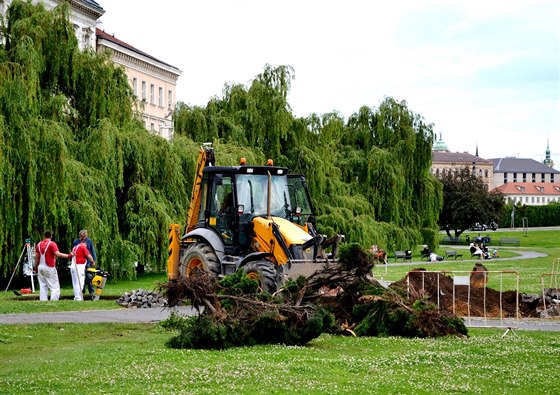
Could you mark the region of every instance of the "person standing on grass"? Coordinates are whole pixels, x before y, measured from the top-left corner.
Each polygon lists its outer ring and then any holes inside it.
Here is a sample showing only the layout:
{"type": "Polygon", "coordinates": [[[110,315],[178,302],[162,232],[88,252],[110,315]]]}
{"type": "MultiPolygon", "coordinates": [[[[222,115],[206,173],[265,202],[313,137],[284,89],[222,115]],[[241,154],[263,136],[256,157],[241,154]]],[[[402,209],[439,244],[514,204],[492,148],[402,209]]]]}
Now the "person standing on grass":
{"type": "Polygon", "coordinates": [[[67,259],[71,257],[71,254],[65,254],[60,252],[56,243],[51,240],[53,232],[47,231],[44,234],[44,240],[37,244],[35,258],[35,269],[38,274],[38,278],[40,289],[40,301],[47,301],[49,290],[50,292],[50,300],[53,301],[59,300],[60,294],[60,285],[56,265],[56,257],[67,259]]]}
{"type": "Polygon", "coordinates": [[[74,296],[74,300],[79,301],[83,301],[83,291],[85,280],[86,261],[90,261],[91,267],[95,267],[95,262],[92,256],[89,252],[85,240],[80,240],[80,243],[74,246],[72,252],[73,257],[70,269],[72,279],[74,296]]]}
{"type": "MultiPolygon", "coordinates": [[[[92,240],[88,236],[87,231],[88,230],[84,229],[79,232],[79,238],[75,240],[72,245],[74,247],[84,241],[86,242],[87,249],[93,258],[93,261],[96,262],[97,261],[96,252],[92,240]]],[[[94,289],[92,283],[93,275],[86,270],[91,267],[89,259],[88,261],[87,259],[85,269],[85,283],[83,289],[83,294],[87,293],[86,292],[86,286],[90,296],[94,296],[94,289]]]]}

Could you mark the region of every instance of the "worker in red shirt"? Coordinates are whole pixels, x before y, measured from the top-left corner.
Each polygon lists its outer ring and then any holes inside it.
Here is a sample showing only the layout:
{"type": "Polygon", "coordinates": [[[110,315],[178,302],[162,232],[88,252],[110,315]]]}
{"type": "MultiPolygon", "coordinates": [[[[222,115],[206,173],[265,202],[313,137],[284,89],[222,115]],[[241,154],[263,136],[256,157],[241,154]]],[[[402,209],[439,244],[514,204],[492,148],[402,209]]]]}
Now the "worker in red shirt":
{"type": "Polygon", "coordinates": [[[85,275],[86,263],[89,259],[91,263],[91,267],[95,267],[95,262],[87,247],[85,236],[80,235],[80,242],[76,245],[74,247],[72,251],[72,262],[70,268],[73,286],[74,300],[79,301],[83,301],[83,295],[82,291],[85,283],[85,275]]]}
{"type": "Polygon", "coordinates": [[[50,300],[53,301],[59,300],[60,294],[60,287],[56,265],[56,257],[68,259],[71,255],[59,252],[57,244],[51,240],[53,234],[49,231],[44,232],[44,240],[37,244],[35,258],[35,270],[37,270],[40,289],[40,301],[48,301],[48,293],[50,290],[50,300]]]}

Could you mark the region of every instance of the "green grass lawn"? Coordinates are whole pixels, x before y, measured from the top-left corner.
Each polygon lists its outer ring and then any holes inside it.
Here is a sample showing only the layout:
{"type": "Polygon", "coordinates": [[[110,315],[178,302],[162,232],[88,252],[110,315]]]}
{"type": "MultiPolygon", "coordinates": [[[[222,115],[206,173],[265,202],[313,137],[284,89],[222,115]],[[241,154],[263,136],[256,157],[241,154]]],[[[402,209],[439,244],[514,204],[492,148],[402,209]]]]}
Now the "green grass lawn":
{"type": "Polygon", "coordinates": [[[154,324],[40,324],[36,325],[0,325],[0,392],[14,394],[41,393],[123,393],[246,394],[347,394],[388,393],[421,394],[474,393],[560,394],[560,383],[557,378],[560,355],[560,338],[557,333],[521,331],[503,338],[501,330],[471,330],[471,338],[410,339],[398,338],[358,338],[323,335],[304,347],[288,347],[279,345],[229,349],[222,351],[194,350],[176,350],[167,348],[164,342],[173,335],[154,324]]]}
{"type": "MultiPolygon", "coordinates": [[[[388,393],[421,394],[474,393],[560,394],[560,382],[557,378],[560,344],[558,332],[516,331],[517,335],[502,336],[503,330],[469,329],[470,338],[415,339],[395,338],[358,338],[323,335],[304,347],[260,346],[217,351],[201,350],[174,350],[166,347],[165,342],[174,335],[155,324],[37,324],[33,325],[0,325],[0,393],[18,394],[37,393],[100,393],[269,394],[299,393],[304,394],[349,394],[388,393]]],[[[136,280],[109,280],[100,301],[75,302],[71,300],[41,303],[26,297],[15,297],[12,291],[0,292],[0,313],[59,311],[119,308],[113,299],[132,289],[153,289],[161,282],[167,282],[165,273],[140,274],[136,280]]],[[[506,237],[521,237],[521,248],[547,253],[545,258],[510,261],[497,259],[483,262],[490,270],[517,270],[520,274],[522,292],[540,292],[541,273],[551,272],[553,258],[560,257],[560,232],[529,232],[527,236],[504,231],[506,237]]],[[[421,263],[413,266],[388,266],[386,274],[383,266],[374,267],[374,273],[387,279],[399,280],[413,267],[425,267],[430,270],[470,270],[475,263],[458,260],[432,264],[421,263]]],[[[501,257],[517,256],[516,248],[500,248],[501,257]]],[[[510,289],[515,286],[514,278],[503,276],[503,288],[510,289]]],[[[64,282],[61,295],[68,297],[72,295],[71,283],[64,282]]],[[[498,290],[499,279],[491,276],[489,285],[498,290]]],[[[455,247],[440,246],[440,253],[455,247]]]]}

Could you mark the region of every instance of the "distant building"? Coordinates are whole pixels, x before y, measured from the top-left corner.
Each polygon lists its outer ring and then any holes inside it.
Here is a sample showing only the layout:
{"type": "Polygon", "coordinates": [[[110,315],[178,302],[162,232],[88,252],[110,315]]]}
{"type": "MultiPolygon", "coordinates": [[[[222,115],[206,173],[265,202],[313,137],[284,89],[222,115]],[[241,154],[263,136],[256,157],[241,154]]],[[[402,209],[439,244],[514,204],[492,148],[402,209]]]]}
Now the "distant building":
{"type": "Polygon", "coordinates": [[[501,192],[506,200],[506,201],[510,200],[513,204],[532,205],[545,205],[554,202],[560,203],[560,183],[522,182],[508,182],[495,189],[501,192]]]}
{"type": "Polygon", "coordinates": [[[137,109],[146,129],[168,139],[172,137],[173,129],[173,122],[171,118],[176,102],[176,86],[178,78],[182,71],[132,46],[97,28],[96,32],[97,40],[97,51],[110,51],[113,62],[124,67],[133,93],[137,100],[137,109]]]}
{"type": "Polygon", "coordinates": [[[551,183],[560,182],[560,171],[557,170],[535,160],[527,158],[521,158],[508,157],[502,158],[489,159],[494,163],[494,184],[496,187],[510,182],[551,183]]]}
{"type": "MultiPolygon", "coordinates": [[[[52,9],[63,3],[68,2],[71,7],[69,18],[74,27],[75,33],[78,40],[79,49],[95,48],[95,32],[97,21],[106,12],[95,0],[38,0],[33,3],[40,2],[44,4],[46,9],[52,9]]],[[[0,0],[0,13],[4,16],[6,11],[11,4],[13,0],[0,0]]]]}
{"type": "Polygon", "coordinates": [[[532,159],[524,158],[498,158],[490,160],[494,163],[494,184],[497,190],[503,194],[506,201],[511,200],[514,204],[535,205],[543,205],[553,202],[560,202],[560,172],[544,164],[532,159]]]}
{"type": "Polygon", "coordinates": [[[431,173],[437,177],[440,178],[449,172],[457,172],[465,167],[481,178],[487,189],[493,189],[493,162],[481,158],[477,155],[473,155],[466,152],[451,152],[449,151],[440,134],[440,138],[434,145],[432,151],[432,160],[431,173]]]}

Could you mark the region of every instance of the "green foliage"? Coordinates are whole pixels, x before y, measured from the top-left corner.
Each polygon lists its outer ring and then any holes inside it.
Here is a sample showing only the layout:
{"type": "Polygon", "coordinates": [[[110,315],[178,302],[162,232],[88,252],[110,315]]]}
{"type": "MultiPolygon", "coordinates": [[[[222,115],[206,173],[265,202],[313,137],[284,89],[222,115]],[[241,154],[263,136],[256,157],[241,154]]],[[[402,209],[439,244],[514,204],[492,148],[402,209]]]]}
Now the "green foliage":
{"type": "MultiPolygon", "coordinates": [[[[523,205],[519,204],[515,205],[514,223],[513,227],[523,227],[523,218],[527,219],[528,226],[535,227],[560,226],[560,203],[552,202],[546,205],[539,206],[531,205],[523,205]]],[[[499,224],[502,227],[508,227],[512,225],[511,216],[514,205],[508,204],[504,208],[499,224]]]]}
{"type": "MultiPolygon", "coordinates": [[[[244,273],[243,268],[239,268],[235,273],[227,276],[220,280],[220,287],[227,290],[229,295],[239,295],[248,294],[252,295],[257,294],[259,289],[259,285],[258,281],[250,278],[244,273]]],[[[227,300],[222,301],[222,305],[227,308],[227,300]]]]}
{"type": "Polygon", "coordinates": [[[484,223],[497,222],[500,220],[501,214],[504,204],[503,195],[498,192],[488,192],[480,177],[473,173],[466,166],[456,172],[450,171],[444,174],[441,180],[443,187],[443,208],[440,214],[439,221],[440,224],[447,227],[448,236],[453,228],[456,237],[476,222],[484,223]]]}
{"type": "Polygon", "coordinates": [[[8,10],[4,45],[0,44],[0,208],[3,215],[0,225],[0,276],[11,270],[25,239],[40,240],[44,231],[49,229],[62,250],[67,250],[80,229],[88,228],[98,251],[101,265],[115,277],[134,276],[133,262],[140,260],[155,269],[162,269],[166,258],[168,224],[179,220],[185,215],[190,181],[184,175],[193,173],[198,144],[178,137],[171,143],[148,133],[133,118],[131,92],[123,69],[115,67],[109,60],[108,55],[78,50],[72,26],[67,20],[67,4],[47,12],[43,6],[15,0],[8,10]]]}
{"type": "Polygon", "coordinates": [[[220,165],[236,165],[242,155],[251,163],[262,164],[268,158],[306,177],[318,211],[319,232],[327,234],[344,233],[349,241],[366,246],[376,244],[387,250],[407,248],[419,243],[431,244],[442,202],[441,184],[430,175],[432,126],[408,109],[406,102],[387,98],[376,108],[362,107],[346,121],[337,113],[295,118],[287,101],[294,70],[288,66],[267,66],[247,87],[239,84],[225,85],[222,96],[212,98],[205,107],[192,107],[179,103],[174,114],[175,136],[172,141],[166,141],[145,131],[133,112],[133,98],[123,68],[112,65],[108,55],[78,50],[72,26],[67,20],[68,6],[64,5],[51,11],[27,1],[15,0],[9,8],[0,51],[0,195],[0,276],[10,272],[26,237],[39,241],[44,230],[51,229],[62,251],[66,250],[81,228],[88,228],[98,250],[101,265],[115,276],[134,277],[133,262],[140,261],[155,270],[163,269],[167,255],[167,229],[169,223],[184,223],[198,149],[201,142],[213,141],[220,165]]]}
{"type": "Polygon", "coordinates": [[[282,319],[276,311],[270,311],[257,317],[255,321],[249,323],[242,319],[235,321],[230,320],[220,321],[215,320],[212,316],[204,315],[189,318],[184,322],[177,323],[173,322],[168,323],[176,328],[180,326],[181,332],[167,341],[166,345],[172,348],[205,349],[225,349],[233,347],[250,346],[258,344],[268,344],[303,345],[316,338],[327,329],[331,327],[334,321],[332,315],[324,309],[319,309],[304,321],[292,327],[282,319]]]}
{"type": "Polygon", "coordinates": [[[424,301],[416,301],[411,309],[399,303],[385,299],[355,306],[353,313],[360,322],[354,330],[357,336],[399,336],[424,338],[451,335],[467,335],[468,331],[462,319],[458,317],[448,317],[439,315],[434,305],[424,301]]]}

